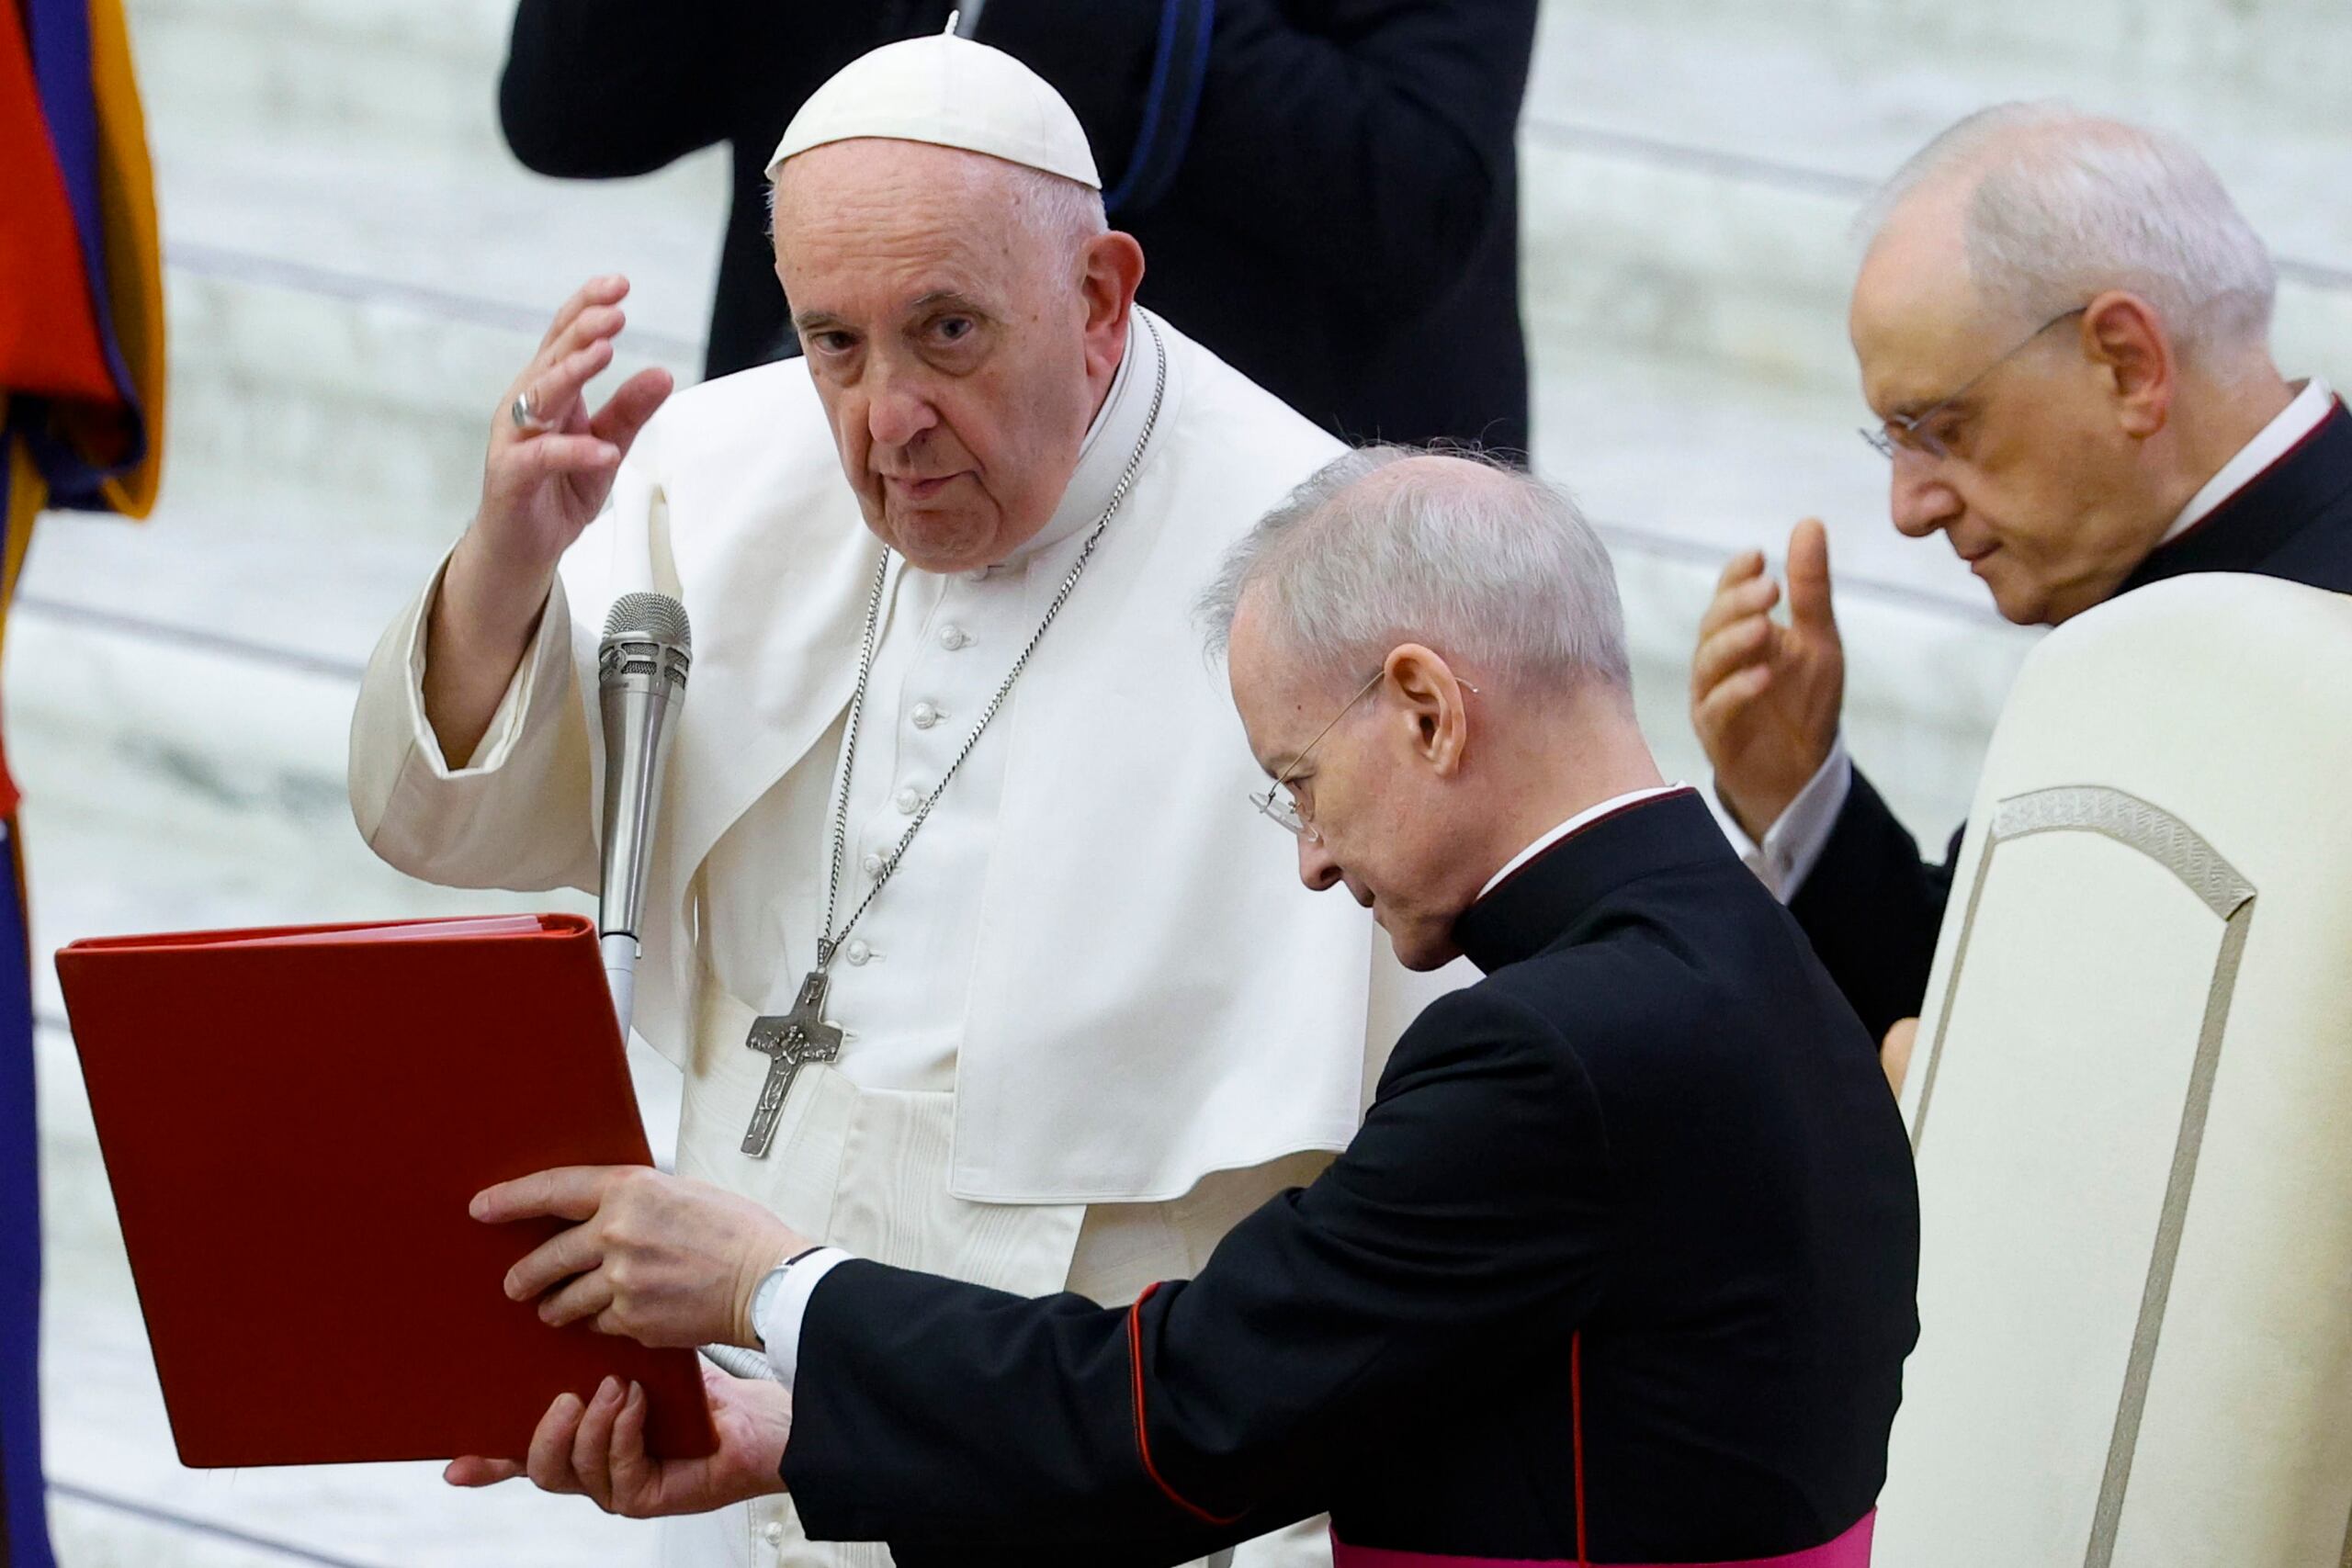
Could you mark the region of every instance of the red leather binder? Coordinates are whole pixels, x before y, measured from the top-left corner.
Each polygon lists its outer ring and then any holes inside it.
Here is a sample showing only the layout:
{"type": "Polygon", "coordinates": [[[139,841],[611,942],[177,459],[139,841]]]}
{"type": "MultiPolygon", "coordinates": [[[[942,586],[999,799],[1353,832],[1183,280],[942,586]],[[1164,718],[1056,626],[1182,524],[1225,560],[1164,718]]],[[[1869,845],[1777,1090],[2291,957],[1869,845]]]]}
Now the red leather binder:
{"type": "Polygon", "coordinates": [[[641,1382],[650,1395],[648,1446],[665,1457],[705,1456],[716,1446],[694,1352],[649,1349],[579,1325],[551,1329],[501,1290],[506,1269],[561,1225],[552,1221],[491,1227],[469,1217],[469,1200],[484,1186],[553,1166],[650,1162],[591,921],[570,915],[111,938],[74,943],[56,961],[180,1460],[194,1468],[525,1454],[534,1427],[560,1391],[590,1395],[605,1374],[641,1382]]]}

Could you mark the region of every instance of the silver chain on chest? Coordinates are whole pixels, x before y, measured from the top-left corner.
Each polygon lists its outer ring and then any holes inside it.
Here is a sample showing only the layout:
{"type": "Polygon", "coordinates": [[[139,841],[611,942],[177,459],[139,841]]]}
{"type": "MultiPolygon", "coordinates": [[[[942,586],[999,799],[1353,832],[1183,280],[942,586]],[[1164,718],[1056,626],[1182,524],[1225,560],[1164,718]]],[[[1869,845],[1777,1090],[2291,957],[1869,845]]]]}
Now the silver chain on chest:
{"type": "Polygon", "coordinates": [[[1143,429],[1103,511],[1046,608],[1046,613],[939,780],[920,805],[895,846],[884,858],[865,894],[837,931],[832,927],[847,856],[847,827],[851,784],[861,720],[875,657],[891,554],[886,546],[876,569],[868,604],[856,682],[850,705],[833,818],[827,903],[817,947],[816,972],[822,975],[842,942],[898,869],[909,847],[1010,694],[1030,660],[1073,591],[1105,530],[1123,504],[1144,459],[1160,411],[1167,380],[1167,353],[1155,325],[1138,310],[1134,318],[1149,334],[1156,360],[1155,384],[1143,429]]]}

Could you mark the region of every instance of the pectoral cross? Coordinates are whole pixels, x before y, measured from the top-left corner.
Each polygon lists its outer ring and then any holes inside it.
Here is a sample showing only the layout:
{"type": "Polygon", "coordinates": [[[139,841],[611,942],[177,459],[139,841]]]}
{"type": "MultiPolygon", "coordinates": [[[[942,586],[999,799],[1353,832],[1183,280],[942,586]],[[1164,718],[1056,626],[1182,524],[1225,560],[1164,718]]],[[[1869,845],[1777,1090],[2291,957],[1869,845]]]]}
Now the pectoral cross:
{"type": "Polygon", "coordinates": [[[785,1100],[802,1065],[812,1062],[828,1063],[838,1058],[842,1038],[842,1030],[822,1021],[820,1014],[829,979],[821,967],[805,977],[791,1012],[782,1017],[760,1017],[754,1022],[745,1042],[748,1048],[765,1053],[772,1060],[756,1108],[740,1151],[752,1157],[765,1157],[785,1100]]]}

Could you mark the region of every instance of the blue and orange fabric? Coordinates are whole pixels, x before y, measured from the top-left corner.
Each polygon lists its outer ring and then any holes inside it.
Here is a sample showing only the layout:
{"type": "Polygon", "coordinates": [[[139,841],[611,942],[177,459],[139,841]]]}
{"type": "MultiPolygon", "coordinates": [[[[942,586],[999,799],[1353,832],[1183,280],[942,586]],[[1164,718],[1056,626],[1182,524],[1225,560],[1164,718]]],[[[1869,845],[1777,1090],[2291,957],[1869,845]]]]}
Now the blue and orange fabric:
{"type": "MultiPolygon", "coordinates": [[[[152,509],[160,478],[164,344],[160,249],[143,117],[133,77],[121,0],[0,0],[0,637],[39,512],[48,508],[112,511],[141,518],[152,509]]],[[[51,1568],[39,1410],[40,1214],[29,954],[17,793],[0,741],[0,1568],[51,1568]]]]}

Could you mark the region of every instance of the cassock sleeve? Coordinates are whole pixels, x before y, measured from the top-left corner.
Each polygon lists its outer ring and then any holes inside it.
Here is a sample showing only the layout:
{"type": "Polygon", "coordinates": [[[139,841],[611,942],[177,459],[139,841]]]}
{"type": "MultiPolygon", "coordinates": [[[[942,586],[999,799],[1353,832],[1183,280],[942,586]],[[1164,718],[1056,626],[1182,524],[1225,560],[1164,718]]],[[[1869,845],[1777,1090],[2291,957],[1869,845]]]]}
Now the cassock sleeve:
{"type": "Polygon", "coordinates": [[[813,1537],[888,1540],[902,1563],[954,1560],[1056,1562],[1046,1551],[1115,1542],[1067,1562],[1170,1562],[1255,1536],[1329,1506],[1328,1477],[1356,1441],[1392,1441],[1395,1406],[1523,1326],[1560,1332],[1586,1315],[1601,1285],[1610,1222],[1610,1171],[1599,1108],[1577,1055],[1542,1017],[1486,986],[1441,999],[1400,1042],[1359,1136],[1316,1183],[1275,1197],[1229,1233],[1195,1280],[1156,1285],[1130,1310],[1107,1310],[1070,1294],[1034,1301],[856,1259],[835,1267],[812,1292],[799,1338],[794,1427],[782,1471],[813,1537]]]}
{"type": "Polygon", "coordinates": [[[1964,829],[1954,833],[1943,865],[1923,863],[1915,840],[1858,768],[1854,769],[1850,791],[1819,858],[1789,905],[1830,976],[1877,1041],[1896,1021],[1920,1012],[1964,829]]]}
{"type": "Polygon", "coordinates": [[[1115,6],[1098,0],[989,0],[977,35],[1033,66],[1069,100],[1093,141],[1117,220],[1148,209],[1173,187],[1216,191],[1234,244],[1260,252],[1384,315],[1418,316],[1459,282],[1498,201],[1506,200],[1536,12],[1535,0],[1341,0],[1312,28],[1292,19],[1275,0],[1174,0],[1115,6]],[[1204,50],[1194,35],[1213,11],[1204,50]]]}

